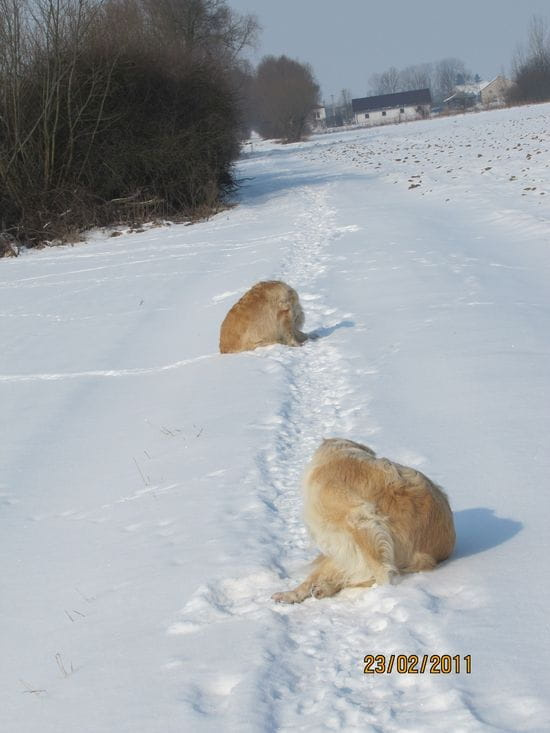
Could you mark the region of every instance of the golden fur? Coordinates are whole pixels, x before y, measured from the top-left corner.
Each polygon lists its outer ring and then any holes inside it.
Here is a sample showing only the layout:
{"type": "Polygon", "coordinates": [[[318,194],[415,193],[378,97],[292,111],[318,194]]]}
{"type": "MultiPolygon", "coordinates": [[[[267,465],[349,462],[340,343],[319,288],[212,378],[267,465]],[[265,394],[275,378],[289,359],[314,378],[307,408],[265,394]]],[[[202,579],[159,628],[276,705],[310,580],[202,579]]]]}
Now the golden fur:
{"type": "Polygon", "coordinates": [[[288,603],[301,602],[311,595],[317,598],[332,596],[345,587],[364,587],[391,582],[393,575],[432,569],[437,563],[449,557],[455,544],[455,533],[452,513],[444,491],[419,471],[376,456],[369,447],[344,439],[329,439],[324,441],[314,455],[304,479],[305,520],[312,537],[322,552],[314,562],[312,572],[304,582],[293,590],[273,594],[273,600],[288,603]]]}
{"type": "Polygon", "coordinates": [[[240,300],[230,309],[221,326],[220,335],[220,353],[229,353],[255,349],[260,346],[279,343],[291,346],[298,346],[308,339],[301,331],[304,321],[304,316],[296,291],[282,281],[263,281],[256,284],[242,296],[240,300]]]}

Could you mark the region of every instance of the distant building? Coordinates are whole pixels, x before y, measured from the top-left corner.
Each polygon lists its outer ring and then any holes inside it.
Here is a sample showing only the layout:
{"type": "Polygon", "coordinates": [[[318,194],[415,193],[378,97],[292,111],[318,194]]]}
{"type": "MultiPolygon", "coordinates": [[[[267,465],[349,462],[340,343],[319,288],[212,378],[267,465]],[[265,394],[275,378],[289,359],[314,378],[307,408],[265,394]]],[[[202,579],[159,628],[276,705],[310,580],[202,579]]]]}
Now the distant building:
{"type": "Polygon", "coordinates": [[[485,85],[480,91],[480,101],[485,106],[503,106],[506,102],[507,94],[514,85],[514,82],[501,75],[499,75],[485,85]]]}
{"type": "Polygon", "coordinates": [[[443,100],[443,105],[448,108],[453,109],[464,109],[473,107],[481,102],[480,92],[482,87],[488,83],[484,81],[464,84],[458,84],[453,88],[453,92],[450,96],[443,100]]]}
{"type": "Polygon", "coordinates": [[[315,105],[312,110],[310,117],[312,126],[314,130],[318,130],[324,128],[326,125],[326,110],[324,105],[315,105]]]}
{"type": "Polygon", "coordinates": [[[481,81],[458,85],[454,87],[453,94],[444,100],[443,103],[446,107],[451,108],[463,109],[481,105],[486,107],[493,106],[503,106],[506,102],[506,97],[508,92],[514,83],[504,77],[504,76],[500,75],[489,81],[481,81]]]}
{"type": "Polygon", "coordinates": [[[352,107],[356,124],[370,126],[401,122],[429,117],[432,101],[430,89],[420,89],[416,90],[352,99],[352,107]]]}

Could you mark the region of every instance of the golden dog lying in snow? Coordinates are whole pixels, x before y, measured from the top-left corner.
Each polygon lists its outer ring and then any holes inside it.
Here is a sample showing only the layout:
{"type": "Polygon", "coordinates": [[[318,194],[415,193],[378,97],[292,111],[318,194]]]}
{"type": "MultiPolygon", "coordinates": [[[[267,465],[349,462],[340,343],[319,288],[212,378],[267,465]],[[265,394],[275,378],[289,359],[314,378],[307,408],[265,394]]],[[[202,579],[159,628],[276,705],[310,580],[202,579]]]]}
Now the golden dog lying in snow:
{"type": "Polygon", "coordinates": [[[229,353],[255,349],[260,346],[279,343],[291,346],[298,346],[308,339],[300,330],[304,322],[304,316],[296,291],[282,281],[262,281],[251,287],[230,310],[222,323],[220,333],[220,353],[229,353]]]}
{"type": "Polygon", "coordinates": [[[455,544],[455,533],[452,513],[446,496],[442,489],[417,470],[397,464],[385,458],[377,458],[374,452],[366,446],[344,439],[326,439],[315,453],[304,478],[305,519],[312,537],[323,553],[316,558],[310,576],[294,590],[273,594],[272,599],[286,603],[299,603],[312,595],[317,598],[332,596],[345,587],[366,587],[390,582],[393,575],[432,569],[437,563],[449,557],[455,544]]]}

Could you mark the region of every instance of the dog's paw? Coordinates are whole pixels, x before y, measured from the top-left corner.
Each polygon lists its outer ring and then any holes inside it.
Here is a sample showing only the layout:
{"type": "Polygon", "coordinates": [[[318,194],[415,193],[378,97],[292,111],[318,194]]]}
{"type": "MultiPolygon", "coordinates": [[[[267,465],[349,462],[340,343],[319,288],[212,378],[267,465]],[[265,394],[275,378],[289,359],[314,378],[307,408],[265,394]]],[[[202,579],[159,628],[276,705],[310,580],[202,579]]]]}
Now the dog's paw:
{"type": "Polygon", "coordinates": [[[305,596],[301,593],[296,590],[290,590],[292,591],[280,592],[274,593],[271,597],[271,599],[278,603],[285,603],[287,604],[300,603],[305,600],[305,596]]]}
{"type": "Polygon", "coordinates": [[[294,603],[295,601],[293,597],[292,598],[293,594],[292,590],[287,592],[280,592],[274,593],[271,597],[271,599],[278,603],[294,603]]]}
{"type": "Polygon", "coordinates": [[[324,584],[318,584],[313,586],[311,593],[314,598],[319,599],[327,597],[334,595],[334,589],[324,584]]]}

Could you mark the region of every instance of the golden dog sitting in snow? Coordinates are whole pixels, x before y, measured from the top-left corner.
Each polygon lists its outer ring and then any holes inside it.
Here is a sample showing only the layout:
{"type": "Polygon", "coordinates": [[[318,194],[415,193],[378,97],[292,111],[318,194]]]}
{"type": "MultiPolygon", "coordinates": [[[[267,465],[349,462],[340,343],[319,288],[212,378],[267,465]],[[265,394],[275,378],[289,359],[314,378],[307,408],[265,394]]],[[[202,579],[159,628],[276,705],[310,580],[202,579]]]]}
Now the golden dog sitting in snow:
{"type": "Polygon", "coordinates": [[[394,575],[432,569],[437,563],[449,557],[455,544],[455,533],[452,513],[446,496],[442,489],[417,470],[397,464],[385,458],[377,458],[374,452],[364,445],[343,439],[326,439],[315,453],[304,478],[305,519],[312,537],[322,552],[313,563],[313,570],[307,579],[294,590],[274,594],[271,598],[281,603],[300,603],[310,596],[318,598],[332,596],[345,587],[366,587],[376,584],[389,583],[394,575]]]}
{"type": "Polygon", "coordinates": [[[264,281],[258,283],[245,293],[242,297],[229,311],[222,324],[220,334],[220,353],[228,353],[252,350],[258,347],[278,343],[290,346],[298,346],[308,339],[300,330],[304,322],[304,316],[296,291],[282,281],[264,281]]]}

